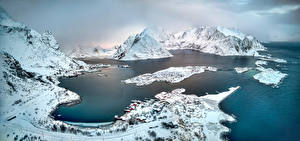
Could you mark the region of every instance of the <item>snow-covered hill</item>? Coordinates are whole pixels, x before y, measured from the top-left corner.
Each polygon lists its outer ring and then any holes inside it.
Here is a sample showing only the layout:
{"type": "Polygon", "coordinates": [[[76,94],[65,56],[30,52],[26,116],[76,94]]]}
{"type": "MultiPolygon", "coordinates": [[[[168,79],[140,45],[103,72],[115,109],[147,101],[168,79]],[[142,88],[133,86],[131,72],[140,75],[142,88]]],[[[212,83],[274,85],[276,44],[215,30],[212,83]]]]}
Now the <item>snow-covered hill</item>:
{"type": "Polygon", "coordinates": [[[121,60],[139,60],[152,59],[163,58],[172,57],[172,54],[169,53],[160,41],[166,38],[161,30],[157,28],[148,28],[139,34],[131,36],[119,47],[113,57],[116,59],[121,60]]]}
{"type": "Polygon", "coordinates": [[[214,54],[224,56],[258,56],[258,51],[266,50],[260,42],[250,35],[246,35],[237,30],[229,29],[222,27],[215,27],[205,26],[203,27],[191,28],[175,33],[169,33],[164,30],[157,28],[147,28],[141,33],[135,36],[131,36],[126,40],[124,44],[120,46],[114,56],[115,59],[126,60],[153,59],[169,57],[172,56],[165,50],[184,49],[191,49],[199,51],[206,53],[214,54]]]}
{"type": "Polygon", "coordinates": [[[84,58],[104,58],[111,59],[116,50],[114,49],[104,49],[100,47],[89,48],[85,48],[79,47],[80,48],[76,48],[71,51],[68,56],[72,58],[77,58],[75,59],[84,58]]]}

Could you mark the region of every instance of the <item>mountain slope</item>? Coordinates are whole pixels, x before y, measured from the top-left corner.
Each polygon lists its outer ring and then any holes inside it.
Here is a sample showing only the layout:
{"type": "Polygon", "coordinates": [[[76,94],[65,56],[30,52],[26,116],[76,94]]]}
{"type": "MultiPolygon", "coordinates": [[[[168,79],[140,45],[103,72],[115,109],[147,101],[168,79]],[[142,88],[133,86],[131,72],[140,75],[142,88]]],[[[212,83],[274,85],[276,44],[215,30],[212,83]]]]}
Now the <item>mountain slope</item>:
{"type": "Polygon", "coordinates": [[[26,138],[44,138],[41,140],[46,140],[42,135],[46,130],[50,130],[53,125],[59,122],[52,119],[49,115],[59,104],[79,101],[80,97],[76,94],[58,86],[57,76],[73,75],[78,73],[76,72],[80,70],[88,69],[88,65],[80,61],[76,61],[66,56],[61,52],[59,50],[59,46],[53,36],[48,32],[41,34],[31,29],[20,23],[18,23],[11,19],[4,10],[0,8],[0,91],[0,140],[23,140],[22,137],[26,140],[26,138]],[[36,135],[29,135],[30,132],[36,135]]]}
{"type": "Polygon", "coordinates": [[[163,46],[160,42],[161,39],[164,39],[164,34],[163,36],[162,31],[158,31],[160,30],[156,28],[147,28],[141,33],[134,36],[130,36],[117,50],[113,57],[116,59],[121,60],[137,60],[152,59],[163,58],[172,57],[172,56],[163,46]]]}
{"type": "Polygon", "coordinates": [[[19,23],[15,22],[11,19],[3,11],[0,15],[0,41],[1,45],[0,48],[1,52],[4,52],[9,54],[15,58],[25,70],[30,72],[37,73],[41,75],[51,75],[59,73],[62,71],[70,70],[78,68],[80,65],[84,65],[84,63],[79,61],[75,61],[72,59],[66,56],[61,52],[60,53],[58,44],[50,32],[47,32],[43,34],[39,34],[39,33],[19,23]]]}
{"type": "Polygon", "coordinates": [[[214,54],[224,56],[258,56],[258,51],[266,50],[260,42],[250,35],[246,35],[236,30],[229,29],[221,27],[216,27],[204,26],[206,27],[192,28],[175,33],[168,33],[162,29],[156,28],[147,28],[141,33],[135,36],[130,36],[118,49],[114,56],[115,59],[124,60],[133,60],[152,59],[163,58],[173,56],[166,50],[183,49],[191,49],[199,51],[206,53],[214,54]]]}
{"type": "Polygon", "coordinates": [[[260,42],[250,35],[246,35],[236,30],[233,30],[222,27],[214,27],[206,26],[204,27],[188,29],[171,35],[169,39],[165,41],[165,46],[169,49],[191,49],[200,51],[206,53],[214,54],[224,56],[257,56],[259,51],[266,49],[260,43],[260,42]]]}

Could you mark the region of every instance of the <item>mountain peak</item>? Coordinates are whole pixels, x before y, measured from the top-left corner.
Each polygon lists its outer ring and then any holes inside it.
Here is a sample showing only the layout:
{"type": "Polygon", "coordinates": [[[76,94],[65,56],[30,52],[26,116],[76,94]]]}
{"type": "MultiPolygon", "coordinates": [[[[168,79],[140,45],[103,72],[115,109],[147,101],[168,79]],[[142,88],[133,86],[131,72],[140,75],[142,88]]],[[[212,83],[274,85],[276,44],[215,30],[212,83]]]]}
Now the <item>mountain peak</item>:
{"type": "Polygon", "coordinates": [[[250,39],[255,38],[249,35],[247,35],[243,33],[237,29],[231,28],[227,28],[219,26],[217,27],[216,27],[218,31],[222,33],[226,36],[233,36],[238,38],[242,40],[246,39],[244,38],[248,38],[250,39]]]}
{"type": "Polygon", "coordinates": [[[200,51],[206,53],[214,54],[224,56],[253,56],[258,55],[258,51],[266,49],[253,37],[245,34],[239,31],[234,29],[230,29],[222,27],[208,26],[203,26],[199,27],[192,27],[182,31],[175,33],[170,34],[165,30],[161,28],[155,27],[146,28],[143,32],[134,36],[130,36],[118,49],[113,58],[127,60],[146,59],[150,59],[163,58],[172,55],[166,50],[183,49],[190,49],[200,51]],[[161,58],[156,54],[164,54],[161,58]],[[154,49],[156,53],[153,53],[154,49]]]}
{"type": "Polygon", "coordinates": [[[53,75],[64,71],[65,70],[69,70],[80,66],[77,63],[84,64],[83,62],[77,62],[66,56],[58,50],[59,46],[53,35],[48,31],[43,34],[40,34],[34,30],[27,27],[19,23],[12,20],[2,8],[0,11],[0,43],[1,41],[0,51],[8,54],[18,61],[24,70],[41,75],[53,75]]]}
{"type": "Polygon", "coordinates": [[[171,57],[172,55],[162,46],[161,41],[165,40],[169,37],[167,35],[162,28],[156,27],[151,27],[143,30],[141,33],[134,36],[130,36],[117,50],[114,56],[115,59],[124,60],[140,60],[149,59],[162,58],[171,57]]]}

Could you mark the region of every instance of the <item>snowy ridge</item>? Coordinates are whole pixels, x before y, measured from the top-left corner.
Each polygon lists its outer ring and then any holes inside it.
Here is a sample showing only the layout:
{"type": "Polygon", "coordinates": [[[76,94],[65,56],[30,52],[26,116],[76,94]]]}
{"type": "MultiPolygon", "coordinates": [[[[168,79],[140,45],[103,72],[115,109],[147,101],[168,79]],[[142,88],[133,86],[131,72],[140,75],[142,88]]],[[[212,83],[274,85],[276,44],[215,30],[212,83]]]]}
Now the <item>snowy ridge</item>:
{"type": "Polygon", "coordinates": [[[260,42],[250,35],[246,35],[236,30],[231,30],[223,27],[219,27],[203,26],[204,27],[194,28],[189,29],[173,34],[170,39],[165,41],[165,46],[169,49],[191,49],[200,51],[206,53],[214,54],[222,56],[259,56],[258,51],[266,50],[260,42]]]}
{"type": "Polygon", "coordinates": [[[222,33],[226,36],[233,36],[239,38],[241,40],[245,40],[243,39],[248,38],[249,40],[253,40],[254,38],[254,37],[249,35],[245,35],[245,34],[236,29],[232,29],[226,28],[219,26],[217,27],[216,27],[218,31],[222,33]]]}
{"type": "Polygon", "coordinates": [[[208,66],[188,66],[184,67],[170,67],[170,68],[158,71],[152,74],[150,73],[143,74],[129,79],[122,81],[128,84],[133,83],[135,83],[137,86],[148,85],[156,81],[164,81],[172,83],[176,83],[180,82],[189,77],[195,74],[204,73],[202,72],[209,71],[217,71],[217,68],[208,66]]]}
{"type": "Polygon", "coordinates": [[[172,57],[173,55],[171,54],[164,48],[160,42],[160,39],[165,38],[162,34],[159,33],[162,33],[157,31],[159,30],[155,28],[153,29],[146,29],[141,33],[134,36],[130,36],[117,50],[113,57],[114,58],[120,60],[137,60],[154,59],[172,57]]]}
{"type": "MultiPolygon", "coordinates": [[[[56,74],[61,73],[66,70],[79,69],[79,67],[86,65],[80,61],[75,61],[68,57],[63,54],[62,52],[58,51],[59,47],[58,44],[51,33],[47,32],[43,34],[40,34],[35,31],[10,19],[1,19],[0,23],[4,23],[2,21],[11,22],[4,25],[0,24],[0,39],[1,45],[0,47],[1,51],[9,54],[13,56],[19,62],[23,69],[30,72],[48,76],[56,74]]],[[[1,13],[2,16],[6,13],[1,13]]]]}
{"type": "Polygon", "coordinates": [[[135,36],[130,36],[118,49],[114,56],[115,59],[126,60],[132,60],[153,59],[171,57],[171,55],[165,49],[171,50],[178,49],[191,49],[199,51],[206,53],[214,54],[222,56],[259,56],[258,51],[262,51],[266,49],[260,42],[250,35],[246,35],[237,30],[233,30],[222,27],[218,27],[202,26],[204,27],[191,28],[175,33],[169,33],[162,29],[158,28],[147,28],[141,33],[135,36]]]}

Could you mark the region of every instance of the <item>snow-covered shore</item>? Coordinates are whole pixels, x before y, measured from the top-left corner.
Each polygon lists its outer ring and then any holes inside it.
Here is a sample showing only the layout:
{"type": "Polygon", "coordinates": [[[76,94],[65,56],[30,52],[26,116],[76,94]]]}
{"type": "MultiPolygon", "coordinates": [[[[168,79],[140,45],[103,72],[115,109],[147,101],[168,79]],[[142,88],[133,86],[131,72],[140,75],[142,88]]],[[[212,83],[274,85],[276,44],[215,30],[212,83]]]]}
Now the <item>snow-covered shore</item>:
{"type": "Polygon", "coordinates": [[[217,71],[217,68],[213,67],[205,66],[188,66],[184,67],[171,67],[167,69],[162,70],[152,73],[147,73],[122,81],[128,84],[135,83],[137,86],[148,85],[156,81],[164,81],[172,83],[176,83],[180,82],[189,77],[195,74],[204,73],[202,72],[209,71],[217,71]]]}
{"type": "Polygon", "coordinates": [[[254,75],[253,78],[257,80],[261,83],[263,83],[267,85],[274,85],[272,86],[277,87],[280,83],[280,82],[288,75],[279,71],[274,70],[271,68],[257,67],[256,69],[260,71],[259,73],[254,75]]]}
{"type": "MultiPolygon", "coordinates": [[[[273,87],[277,87],[283,80],[288,74],[280,72],[280,71],[275,70],[271,68],[265,68],[268,63],[267,61],[274,61],[274,59],[270,60],[266,59],[261,59],[261,57],[259,61],[258,59],[255,63],[256,67],[256,70],[261,71],[253,76],[253,78],[257,80],[258,80],[258,82],[268,85],[272,85],[273,87]]],[[[286,61],[282,59],[275,59],[277,63],[286,63],[286,61]]]]}
{"type": "MultiPolygon", "coordinates": [[[[220,136],[223,132],[227,132],[230,130],[221,124],[220,125],[220,121],[236,121],[233,117],[226,114],[219,109],[218,104],[224,99],[236,91],[240,87],[232,87],[228,91],[217,94],[211,94],[199,97],[195,95],[186,95],[182,93],[186,90],[184,89],[176,89],[170,92],[162,92],[154,96],[159,100],[150,100],[143,102],[136,102],[131,104],[129,112],[119,118],[124,121],[128,121],[134,124],[139,123],[145,126],[152,127],[146,132],[150,133],[150,139],[155,132],[155,136],[165,139],[180,140],[221,140],[220,136]]],[[[141,130],[139,133],[142,138],[147,137],[146,133],[141,130]]]]}
{"type": "MultiPolygon", "coordinates": [[[[154,96],[159,100],[151,99],[144,101],[134,101],[127,109],[125,114],[112,124],[105,126],[81,127],[68,124],[59,121],[55,121],[48,117],[48,121],[40,121],[36,124],[29,123],[26,118],[15,117],[8,121],[1,120],[1,126],[0,131],[1,133],[0,138],[7,140],[29,138],[44,140],[63,140],[67,139],[78,140],[97,140],[101,139],[106,140],[122,140],[129,141],[137,139],[145,140],[148,139],[152,140],[156,139],[203,140],[221,140],[220,136],[223,132],[227,132],[230,130],[219,122],[224,121],[236,121],[233,117],[226,114],[219,109],[218,104],[224,99],[236,91],[240,87],[232,87],[228,91],[217,94],[207,95],[200,97],[193,95],[183,95],[184,89],[177,89],[170,92],[163,92],[154,96]]],[[[39,112],[39,110],[28,108],[22,110],[27,114],[31,114],[32,118],[40,118],[35,112],[39,112]]],[[[61,97],[60,99],[71,100],[67,94],[65,97],[61,97]]],[[[46,116],[51,109],[42,113],[46,116]]],[[[44,98],[45,102],[50,97],[51,99],[52,95],[44,98]]],[[[30,107],[35,108],[35,103],[34,105],[30,107]]],[[[73,100],[78,99],[75,96],[73,100]]],[[[43,101],[39,101],[39,103],[44,103],[43,101]]],[[[40,100],[41,96],[36,99],[40,100]]]]}
{"type": "Polygon", "coordinates": [[[260,57],[258,59],[266,61],[270,61],[278,63],[287,63],[287,61],[283,59],[279,58],[273,57],[269,54],[267,55],[261,55],[257,56],[260,57]]]}
{"type": "Polygon", "coordinates": [[[258,67],[262,67],[262,65],[267,65],[268,64],[267,61],[261,60],[257,60],[255,63],[256,66],[258,67]]]}
{"type": "Polygon", "coordinates": [[[237,67],[235,68],[234,68],[237,73],[242,73],[246,72],[252,68],[246,67],[237,67]]]}

